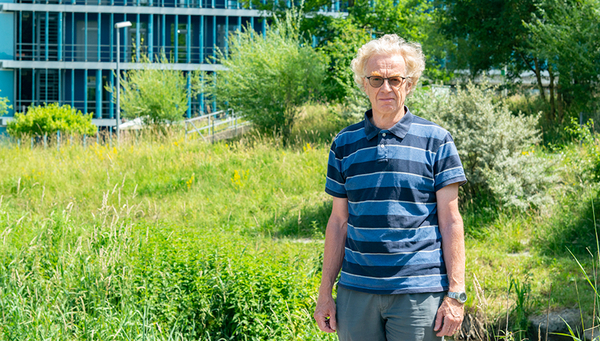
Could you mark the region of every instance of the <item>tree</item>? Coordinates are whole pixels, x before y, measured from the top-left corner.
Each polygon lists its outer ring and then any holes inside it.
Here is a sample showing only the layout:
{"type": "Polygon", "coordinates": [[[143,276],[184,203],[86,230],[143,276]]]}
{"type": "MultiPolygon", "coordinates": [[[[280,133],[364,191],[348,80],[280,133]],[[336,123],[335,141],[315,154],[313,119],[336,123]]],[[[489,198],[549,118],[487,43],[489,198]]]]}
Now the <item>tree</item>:
{"type": "Polygon", "coordinates": [[[563,122],[564,118],[564,107],[569,107],[573,112],[586,111],[590,112],[598,108],[594,107],[600,88],[600,0],[571,0],[567,1],[549,0],[544,0],[539,12],[534,15],[532,22],[525,26],[532,34],[530,51],[539,58],[547,62],[550,79],[550,98],[552,109],[548,114],[547,120],[563,122]]]}
{"type": "Polygon", "coordinates": [[[262,132],[279,133],[287,140],[302,106],[308,101],[317,97],[320,92],[324,74],[324,65],[319,54],[301,39],[299,29],[302,15],[295,11],[288,11],[282,20],[276,18],[273,26],[269,26],[264,37],[247,26],[241,31],[236,32],[230,37],[229,56],[219,50],[217,61],[223,65],[226,70],[219,70],[208,76],[205,88],[220,104],[233,108],[251,121],[262,132]]]}
{"type": "Polygon", "coordinates": [[[493,68],[500,69],[506,67],[510,78],[518,78],[523,71],[531,71],[535,74],[542,97],[544,92],[541,76],[544,66],[537,57],[529,53],[531,39],[529,31],[524,24],[532,21],[532,14],[537,11],[540,0],[436,0],[437,13],[441,32],[454,42],[455,47],[452,51],[450,67],[455,70],[466,69],[470,70],[471,78],[493,68]]]}
{"type": "Polygon", "coordinates": [[[92,135],[97,131],[97,127],[92,123],[92,114],[83,115],[80,111],[67,105],[60,105],[57,103],[53,103],[40,106],[30,106],[26,113],[17,113],[14,120],[8,123],[7,130],[11,136],[20,137],[27,135],[41,136],[45,134],[54,134],[59,131],[65,134],[71,133],[92,135]]]}
{"type": "MultiPolygon", "coordinates": [[[[141,55],[141,63],[145,64],[142,69],[126,71],[120,82],[122,87],[120,100],[123,116],[130,119],[141,118],[145,124],[157,129],[164,128],[164,125],[182,120],[188,108],[188,96],[193,97],[200,93],[200,79],[198,71],[190,73],[190,88],[186,89],[188,80],[183,71],[175,70],[169,60],[163,54],[156,63],[151,62],[146,55],[141,55]]],[[[111,92],[116,103],[116,88],[106,87],[107,91],[111,92]]]]}

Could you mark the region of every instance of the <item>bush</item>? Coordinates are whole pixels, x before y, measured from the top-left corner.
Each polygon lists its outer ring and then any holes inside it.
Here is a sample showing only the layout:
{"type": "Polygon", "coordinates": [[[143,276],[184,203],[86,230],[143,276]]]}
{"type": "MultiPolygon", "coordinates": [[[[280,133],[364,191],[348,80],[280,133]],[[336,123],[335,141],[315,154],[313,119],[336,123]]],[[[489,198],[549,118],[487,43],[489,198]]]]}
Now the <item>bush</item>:
{"type": "MultiPolygon", "coordinates": [[[[196,71],[190,74],[191,88],[187,91],[187,76],[181,71],[173,69],[169,60],[163,54],[158,62],[152,63],[146,55],[141,55],[141,62],[145,66],[138,70],[133,69],[126,72],[121,80],[122,88],[120,102],[123,117],[130,119],[141,118],[145,124],[157,129],[166,124],[183,120],[188,108],[188,95],[194,97],[199,93],[199,75],[196,71]]],[[[116,103],[116,88],[106,87],[107,91],[112,92],[113,99],[116,103]]]]}
{"type": "Polygon", "coordinates": [[[0,97],[0,116],[3,115],[4,115],[9,111],[7,110],[12,108],[12,105],[7,104],[9,103],[9,102],[8,98],[4,97],[0,97]]]}
{"type": "Polygon", "coordinates": [[[465,88],[459,88],[453,95],[448,91],[431,90],[418,92],[410,100],[414,113],[439,124],[450,131],[454,139],[469,182],[465,187],[466,199],[490,197],[500,200],[504,205],[524,209],[530,207],[540,207],[552,200],[544,191],[556,180],[550,171],[551,163],[549,159],[538,156],[533,148],[541,140],[539,131],[536,127],[539,115],[513,115],[504,101],[497,101],[486,83],[479,85],[469,83],[465,88]]]}
{"type": "Polygon", "coordinates": [[[299,13],[288,11],[284,20],[276,20],[274,26],[268,28],[264,37],[248,27],[230,37],[229,51],[219,51],[218,61],[227,69],[217,71],[209,76],[205,89],[213,95],[221,105],[228,105],[250,120],[262,133],[279,133],[287,140],[303,105],[316,96],[320,91],[324,75],[324,64],[320,59],[320,55],[300,38],[299,30],[301,17],[299,13]]]}
{"type": "Polygon", "coordinates": [[[61,106],[57,103],[53,103],[40,106],[30,106],[26,113],[17,113],[14,120],[8,123],[7,130],[10,135],[16,137],[21,137],[25,135],[31,135],[40,136],[46,134],[53,134],[59,131],[66,134],[84,134],[91,135],[96,133],[97,127],[92,124],[92,114],[83,115],[80,111],[68,105],[61,106]]]}

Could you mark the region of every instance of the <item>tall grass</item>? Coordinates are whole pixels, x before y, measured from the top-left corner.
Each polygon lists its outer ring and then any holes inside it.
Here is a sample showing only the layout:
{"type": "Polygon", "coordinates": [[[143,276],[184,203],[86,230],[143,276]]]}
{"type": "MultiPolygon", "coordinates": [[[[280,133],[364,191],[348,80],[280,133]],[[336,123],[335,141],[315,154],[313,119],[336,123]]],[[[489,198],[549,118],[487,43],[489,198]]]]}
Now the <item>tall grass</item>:
{"type": "Polygon", "coordinates": [[[6,145],[0,148],[0,262],[0,339],[157,339],[166,340],[201,339],[205,340],[328,339],[328,335],[318,333],[311,316],[319,278],[321,242],[310,237],[321,236],[330,207],[323,192],[327,150],[324,143],[306,142],[286,148],[278,147],[278,140],[249,136],[235,142],[223,142],[212,145],[199,141],[188,141],[176,134],[159,139],[141,136],[110,145],[72,143],[53,148],[6,145]]]}

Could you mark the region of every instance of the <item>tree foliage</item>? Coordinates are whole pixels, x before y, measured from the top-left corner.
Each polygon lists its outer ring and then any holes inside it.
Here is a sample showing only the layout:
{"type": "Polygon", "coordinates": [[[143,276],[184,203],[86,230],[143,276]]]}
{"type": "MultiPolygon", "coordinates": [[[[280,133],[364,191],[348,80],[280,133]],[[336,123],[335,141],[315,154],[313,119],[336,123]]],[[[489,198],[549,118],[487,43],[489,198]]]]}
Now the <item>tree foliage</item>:
{"type": "Polygon", "coordinates": [[[26,135],[41,136],[45,134],[53,134],[59,131],[65,134],[84,134],[91,135],[97,132],[97,127],[92,122],[92,114],[83,115],[80,111],[67,105],[60,105],[57,103],[52,103],[41,106],[30,106],[25,113],[17,113],[14,120],[9,122],[7,128],[8,133],[12,136],[19,137],[26,135]]]}
{"type": "MultiPolygon", "coordinates": [[[[199,72],[192,72],[187,75],[181,71],[173,69],[172,63],[162,54],[158,62],[151,62],[147,56],[141,55],[141,62],[145,66],[141,69],[134,69],[126,71],[120,81],[122,87],[120,103],[122,111],[122,116],[129,119],[142,118],[144,124],[157,128],[166,124],[182,120],[188,108],[188,96],[193,97],[199,93],[200,89],[199,72]],[[189,75],[190,89],[186,89],[189,75]]],[[[111,92],[116,103],[116,88],[106,87],[107,91],[111,92]]]]}
{"type": "Polygon", "coordinates": [[[451,57],[451,67],[457,69],[469,69],[473,76],[493,68],[500,69],[508,65],[513,73],[518,74],[524,70],[529,69],[532,57],[524,52],[529,48],[530,37],[529,32],[523,23],[532,21],[532,15],[537,9],[538,0],[436,0],[436,5],[441,31],[450,39],[454,40],[458,47],[451,57]]]}
{"type": "MultiPolygon", "coordinates": [[[[563,104],[576,112],[583,111],[591,112],[598,109],[595,102],[600,92],[600,0],[572,0],[568,1],[544,0],[539,12],[534,15],[534,20],[526,26],[532,33],[531,46],[532,53],[547,61],[549,69],[552,73],[550,81],[557,83],[557,96],[559,105],[563,104]]],[[[562,121],[562,108],[553,108],[548,117],[551,121],[557,120],[562,121]],[[557,110],[558,117],[554,115],[557,110]]],[[[555,93],[550,93],[553,98],[555,93]]]]}
{"type": "Polygon", "coordinates": [[[233,108],[251,121],[262,132],[279,133],[286,139],[289,135],[302,106],[308,101],[317,97],[322,85],[324,74],[324,65],[319,54],[302,40],[299,31],[301,16],[297,11],[288,11],[283,19],[276,19],[273,25],[268,27],[265,36],[258,34],[251,28],[247,27],[233,34],[230,39],[229,54],[225,55],[222,50],[218,52],[218,61],[227,69],[218,71],[208,76],[204,90],[213,95],[220,104],[233,108]]]}

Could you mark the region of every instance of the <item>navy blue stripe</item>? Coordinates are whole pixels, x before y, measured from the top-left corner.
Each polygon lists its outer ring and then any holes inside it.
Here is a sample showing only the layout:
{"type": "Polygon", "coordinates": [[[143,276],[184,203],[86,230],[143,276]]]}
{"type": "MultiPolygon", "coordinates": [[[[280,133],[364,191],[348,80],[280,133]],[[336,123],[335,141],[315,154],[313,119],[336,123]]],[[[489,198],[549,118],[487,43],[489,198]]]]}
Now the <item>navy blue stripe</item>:
{"type": "Polygon", "coordinates": [[[418,276],[433,275],[446,274],[446,269],[444,263],[435,263],[421,264],[397,266],[370,266],[366,267],[350,262],[344,262],[342,270],[355,275],[379,278],[395,277],[418,276]]]}
{"type": "Polygon", "coordinates": [[[344,177],[350,177],[358,175],[367,174],[384,171],[390,171],[407,173],[433,178],[432,166],[427,164],[413,161],[407,162],[406,160],[396,159],[388,159],[387,162],[380,162],[376,160],[351,164],[344,172],[344,177]]]}
{"type": "Polygon", "coordinates": [[[359,216],[349,215],[349,222],[352,226],[366,228],[379,228],[383,227],[404,228],[412,228],[422,226],[437,225],[438,223],[436,214],[426,217],[428,218],[410,216],[394,215],[363,215],[359,216]]]}
{"type": "Polygon", "coordinates": [[[430,203],[436,203],[436,196],[435,192],[427,192],[415,190],[410,188],[394,187],[378,187],[376,188],[370,188],[354,190],[348,190],[347,194],[351,201],[356,202],[368,200],[395,200],[411,202],[430,203]]]}
{"type": "Polygon", "coordinates": [[[433,240],[434,239],[407,241],[392,241],[372,242],[358,241],[347,238],[346,243],[346,247],[353,251],[364,253],[388,253],[405,252],[428,251],[436,250],[441,248],[441,238],[433,240]]]}
{"type": "Polygon", "coordinates": [[[443,140],[432,137],[429,138],[415,135],[408,133],[402,141],[402,145],[410,146],[413,147],[427,150],[435,152],[444,141],[443,140]]]}
{"type": "Polygon", "coordinates": [[[399,145],[407,147],[411,147],[435,152],[444,141],[439,139],[416,136],[416,135],[407,134],[405,138],[401,140],[394,137],[383,138],[380,136],[371,140],[367,140],[366,136],[359,140],[353,143],[344,143],[343,138],[336,140],[333,149],[338,158],[345,157],[352,154],[361,149],[373,147],[382,142],[387,145],[399,145]]]}
{"type": "Polygon", "coordinates": [[[325,188],[325,192],[330,195],[335,197],[342,198],[347,198],[347,195],[342,193],[339,193],[329,189],[330,188],[325,188]]]}
{"type": "Polygon", "coordinates": [[[327,170],[327,177],[339,183],[344,184],[345,182],[345,180],[341,173],[337,170],[334,166],[328,165],[327,170]]]}
{"type": "Polygon", "coordinates": [[[438,160],[434,165],[434,170],[435,174],[437,174],[444,170],[450,169],[458,167],[462,167],[462,165],[460,159],[458,155],[452,155],[452,156],[438,160]]]}

